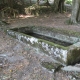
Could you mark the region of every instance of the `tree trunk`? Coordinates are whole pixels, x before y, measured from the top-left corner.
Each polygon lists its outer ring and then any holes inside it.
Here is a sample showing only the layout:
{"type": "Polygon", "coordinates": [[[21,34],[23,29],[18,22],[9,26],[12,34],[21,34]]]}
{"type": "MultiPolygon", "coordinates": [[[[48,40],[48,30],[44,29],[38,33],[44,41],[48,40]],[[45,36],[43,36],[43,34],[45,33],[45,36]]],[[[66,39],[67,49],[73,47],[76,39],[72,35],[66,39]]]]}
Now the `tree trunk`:
{"type": "Polygon", "coordinates": [[[74,23],[74,24],[78,22],[80,13],[80,9],[79,11],[80,7],[80,0],[73,0],[72,13],[70,20],[70,23],[74,23]]]}
{"type": "Polygon", "coordinates": [[[79,3],[79,8],[78,12],[77,21],[79,21],[80,23],[80,5],[79,3]]]}
{"type": "Polygon", "coordinates": [[[58,10],[58,5],[60,0],[54,0],[54,11],[57,12],[58,10]]]}
{"type": "Polygon", "coordinates": [[[39,0],[37,0],[37,5],[39,5],[39,0]]]}
{"type": "Polygon", "coordinates": [[[58,6],[58,11],[62,13],[64,10],[64,1],[66,0],[60,0],[58,6]]]}
{"type": "Polygon", "coordinates": [[[60,11],[58,12],[63,12],[64,8],[64,1],[66,0],[54,0],[54,11],[56,12],[60,11]]]}
{"type": "Polygon", "coordinates": [[[49,5],[49,1],[47,0],[46,4],[47,2],[47,9],[49,5]]]}
{"type": "Polygon", "coordinates": [[[13,8],[13,0],[7,0],[8,2],[7,3],[9,7],[13,8]]]}
{"type": "Polygon", "coordinates": [[[31,0],[30,1],[30,5],[32,3],[31,0]]]}

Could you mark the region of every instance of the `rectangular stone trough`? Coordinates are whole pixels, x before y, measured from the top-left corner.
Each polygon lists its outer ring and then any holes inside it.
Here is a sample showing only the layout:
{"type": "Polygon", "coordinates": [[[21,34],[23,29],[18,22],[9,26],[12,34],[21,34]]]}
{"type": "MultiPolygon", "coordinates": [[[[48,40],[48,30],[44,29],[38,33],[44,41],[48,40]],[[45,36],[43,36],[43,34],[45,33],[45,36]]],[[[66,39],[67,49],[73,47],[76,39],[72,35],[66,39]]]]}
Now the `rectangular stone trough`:
{"type": "Polygon", "coordinates": [[[69,65],[73,65],[80,61],[80,37],[79,35],[80,33],[73,32],[69,32],[57,29],[52,28],[40,27],[32,26],[28,26],[26,27],[16,28],[12,29],[8,29],[7,32],[7,33],[13,37],[18,39],[18,40],[23,42],[27,44],[29,44],[37,49],[38,49],[45,53],[49,56],[51,56],[56,60],[63,64],[69,65]]]}

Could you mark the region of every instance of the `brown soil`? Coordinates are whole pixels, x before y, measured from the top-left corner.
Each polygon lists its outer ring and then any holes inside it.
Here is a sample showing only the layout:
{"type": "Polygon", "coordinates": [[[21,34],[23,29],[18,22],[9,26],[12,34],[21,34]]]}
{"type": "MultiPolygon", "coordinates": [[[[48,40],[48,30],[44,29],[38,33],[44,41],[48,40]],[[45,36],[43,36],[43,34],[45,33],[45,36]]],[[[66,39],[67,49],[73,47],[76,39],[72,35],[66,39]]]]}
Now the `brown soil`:
{"type": "Polygon", "coordinates": [[[28,15],[29,16],[24,15],[20,15],[20,18],[14,19],[4,19],[4,20],[9,22],[11,24],[7,27],[11,28],[18,27],[23,27],[28,25],[31,26],[29,25],[34,26],[41,26],[50,27],[59,28],[64,30],[68,30],[80,32],[80,26],[79,28],[80,24],[72,25],[68,25],[67,23],[67,19],[68,21],[71,14],[70,13],[66,13],[62,14],[58,13],[54,14],[55,13],[51,14],[48,14],[40,16],[37,17],[28,15]]]}
{"type": "Polygon", "coordinates": [[[11,24],[7,25],[1,24],[0,27],[0,57],[2,57],[2,62],[0,62],[0,80],[55,80],[53,79],[58,80],[70,80],[68,76],[70,76],[69,73],[61,71],[54,74],[52,71],[48,71],[48,70],[42,67],[40,63],[43,61],[51,61],[50,57],[47,56],[42,53],[38,52],[36,52],[34,48],[33,48],[29,45],[27,45],[7,35],[3,30],[3,29],[10,28],[19,27],[23,27],[28,25],[35,26],[41,26],[50,27],[59,28],[63,30],[70,30],[78,32],[80,32],[80,24],[76,25],[68,25],[65,23],[68,18],[70,14],[67,13],[63,14],[58,13],[57,15],[55,14],[51,14],[43,15],[38,17],[34,17],[24,16],[18,19],[4,19],[10,23],[11,24]]]}

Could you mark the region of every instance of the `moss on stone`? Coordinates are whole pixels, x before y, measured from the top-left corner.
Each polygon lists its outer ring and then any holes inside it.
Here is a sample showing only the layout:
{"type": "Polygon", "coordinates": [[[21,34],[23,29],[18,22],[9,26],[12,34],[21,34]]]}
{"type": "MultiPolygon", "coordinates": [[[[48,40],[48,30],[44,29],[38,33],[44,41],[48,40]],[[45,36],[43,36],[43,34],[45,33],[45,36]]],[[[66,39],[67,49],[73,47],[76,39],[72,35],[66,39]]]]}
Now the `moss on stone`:
{"type": "Polygon", "coordinates": [[[47,41],[42,39],[38,39],[38,42],[44,42],[52,46],[60,48],[66,50],[69,48],[67,47],[66,47],[56,44],[52,42],[47,41]]]}
{"type": "Polygon", "coordinates": [[[55,67],[59,66],[58,62],[57,64],[50,62],[42,62],[41,65],[51,71],[51,70],[57,68],[55,67]]]}
{"type": "Polygon", "coordinates": [[[51,62],[42,62],[41,65],[47,69],[51,71],[52,71],[53,68],[54,72],[54,73],[59,71],[60,70],[62,69],[60,68],[64,66],[59,63],[57,63],[53,62],[55,63],[51,62]]]}
{"type": "Polygon", "coordinates": [[[69,51],[67,58],[67,65],[73,65],[77,63],[80,63],[80,48],[74,48],[74,49],[69,51]]]}
{"type": "Polygon", "coordinates": [[[78,32],[70,30],[66,30],[60,29],[58,27],[58,29],[51,27],[38,26],[25,26],[23,27],[19,27],[12,29],[15,30],[19,29],[23,29],[26,28],[24,29],[28,28],[33,30],[39,28],[43,30],[51,31],[57,33],[65,34],[65,35],[78,37],[80,38],[80,32],[78,32]]]}
{"type": "Polygon", "coordinates": [[[73,36],[80,37],[80,32],[72,31],[73,30],[68,30],[58,29],[50,27],[38,26],[32,26],[35,28],[42,28],[44,30],[52,31],[58,33],[65,34],[66,35],[73,36]]]}
{"type": "MultiPolygon", "coordinates": [[[[80,32],[75,32],[70,30],[66,30],[53,28],[49,27],[51,28],[48,27],[38,26],[25,26],[27,27],[23,27],[19,28],[21,27],[12,29],[15,31],[26,33],[27,30],[33,32],[37,32],[35,31],[39,32],[37,30],[43,31],[43,35],[45,30],[46,32],[47,30],[46,35],[48,31],[49,34],[51,31],[51,35],[52,33],[57,34],[55,33],[62,34],[68,36],[78,37],[78,41],[80,37],[80,32]]],[[[74,41],[73,43],[75,43],[74,41]]]]}
{"type": "MultiPolygon", "coordinates": [[[[44,42],[52,46],[53,46],[64,49],[68,49],[68,47],[65,47],[54,43],[46,40],[40,39],[38,39],[38,42],[44,42]]],[[[31,29],[29,28],[33,29],[38,27],[30,26],[32,27],[24,27],[20,28],[21,30],[25,28],[26,29],[27,28],[31,29]]],[[[30,38],[32,37],[32,36],[22,33],[18,32],[20,34],[24,36],[26,36],[30,38]]],[[[14,30],[17,30],[17,28],[15,28],[13,29],[15,33],[18,33],[14,30]]],[[[43,29],[48,29],[44,27],[42,28],[41,29],[45,30],[43,29]]],[[[52,29],[51,28],[51,30],[52,30],[52,29]]],[[[12,31],[12,30],[11,29],[11,31],[12,31]]]]}

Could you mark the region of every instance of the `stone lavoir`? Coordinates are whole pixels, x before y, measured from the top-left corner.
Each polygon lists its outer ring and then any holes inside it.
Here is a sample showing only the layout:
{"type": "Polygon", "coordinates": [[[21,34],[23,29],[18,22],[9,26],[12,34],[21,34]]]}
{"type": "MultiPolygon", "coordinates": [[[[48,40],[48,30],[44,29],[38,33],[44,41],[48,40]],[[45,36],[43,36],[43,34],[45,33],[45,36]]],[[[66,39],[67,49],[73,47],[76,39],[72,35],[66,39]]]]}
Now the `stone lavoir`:
{"type": "Polygon", "coordinates": [[[80,33],[78,33],[70,31],[63,30],[52,28],[43,27],[37,26],[28,26],[24,27],[19,27],[21,28],[17,27],[19,28],[8,29],[7,32],[9,35],[17,39],[18,39],[18,40],[30,45],[35,48],[37,48],[35,49],[39,52],[40,51],[44,53],[49,56],[50,56],[58,62],[59,64],[64,66],[65,65],[73,65],[79,62],[80,60],[80,33]]]}

